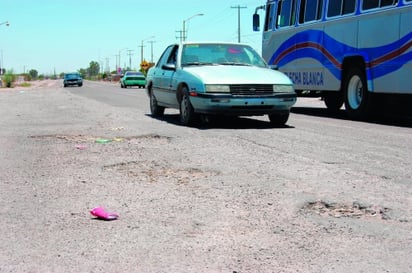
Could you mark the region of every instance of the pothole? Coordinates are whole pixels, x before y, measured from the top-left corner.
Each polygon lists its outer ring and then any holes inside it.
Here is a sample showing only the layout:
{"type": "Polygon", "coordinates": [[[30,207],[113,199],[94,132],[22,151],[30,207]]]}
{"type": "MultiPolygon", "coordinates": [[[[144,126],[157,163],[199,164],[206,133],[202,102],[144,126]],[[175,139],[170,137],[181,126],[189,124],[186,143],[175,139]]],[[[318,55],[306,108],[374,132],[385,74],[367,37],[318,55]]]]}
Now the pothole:
{"type": "Polygon", "coordinates": [[[116,142],[126,141],[141,140],[152,140],[168,142],[170,141],[170,137],[153,134],[142,135],[134,136],[122,136],[110,137],[104,136],[80,135],[75,135],[51,134],[47,135],[37,135],[29,136],[29,138],[38,139],[52,139],[63,140],[69,142],[95,142],[96,140],[103,139],[112,140],[116,142]]]}
{"type": "Polygon", "coordinates": [[[216,175],[218,174],[218,172],[212,171],[203,171],[197,168],[186,168],[180,169],[171,167],[166,164],[153,161],[128,161],[130,162],[125,162],[109,165],[103,167],[104,170],[114,170],[134,179],[138,179],[138,180],[151,183],[160,182],[173,182],[177,184],[189,184],[190,182],[216,175]]]}
{"type": "Polygon", "coordinates": [[[349,218],[373,218],[383,220],[388,220],[391,218],[387,215],[390,210],[389,208],[367,205],[362,204],[356,201],[351,204],[341,204],[332,202],[328,202],[320,200],[315,201],[306,203],[302,208],[302,211],[307,212],[314,213],[323,216],[328,216],[338,218],[348,217],[349,218]]]}
{"type": "Polygon", "coordinates": [[[84,142],[93,141],[97,138],[96,137],[84,135],[65,135],[55,134],[52,134],[48,135],[37,135],[29,136],[29,138],[44,140],[45,139],[51,139],[64,140],[68,142],[84,142]]]}

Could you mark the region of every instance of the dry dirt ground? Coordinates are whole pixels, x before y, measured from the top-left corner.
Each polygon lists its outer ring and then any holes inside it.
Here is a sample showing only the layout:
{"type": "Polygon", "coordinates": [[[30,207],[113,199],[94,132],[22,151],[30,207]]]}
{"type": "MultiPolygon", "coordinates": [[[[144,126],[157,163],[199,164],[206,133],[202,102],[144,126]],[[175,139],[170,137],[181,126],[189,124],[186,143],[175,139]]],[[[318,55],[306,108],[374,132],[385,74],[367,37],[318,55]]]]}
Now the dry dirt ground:
{"type": "MultiPolygon", "coordinates": [[[[400,142],[411,129],[386,130],[384,139],[365,141],[355,147],[360,150],[350,156],[344,152],[354,149],[334,140],[331,136],[318,134],[319,121],[311,118],[302,121],[297,117],[290,117],[295,127],[277,130],[231,129],[202,130],[178,126],[147,117],[147,109],[129,109],[109,106],[73,94],[61,87],[61,81],[43,81],[26,88],[18,87],[12,90],[0,89],[0,190],[0,272],[160,272],[226,272],[230,273],[263,272],[382,272],[405,273],[412,272],[411,149],[410,142],[400,142]],[[98,204],[120,214],[116,221],[96,221],[88,212],[98,204]],[[397,161],[397,168],[382,159],[397,161]],[[317,141],[324,141],[325,145],[313,148],[317,141]],[[318,160],[324,150],[333,151],[318,160]],[[373,162],[376,166],[367,169],[366,162],[373,162]],[[109,139],[109,143],[98,143],[103,139],[109,139]],[[390,150],[386,142],[395,144],[390,150]]],[[[372,125],[363,124],[357,129],[365,134],[374,130],[372,125]]],[[[342,121],[323,120],[331,126],[342,121]]],[[[331,134],[341,135],[345,132],[337,131],[331,134]]]]}

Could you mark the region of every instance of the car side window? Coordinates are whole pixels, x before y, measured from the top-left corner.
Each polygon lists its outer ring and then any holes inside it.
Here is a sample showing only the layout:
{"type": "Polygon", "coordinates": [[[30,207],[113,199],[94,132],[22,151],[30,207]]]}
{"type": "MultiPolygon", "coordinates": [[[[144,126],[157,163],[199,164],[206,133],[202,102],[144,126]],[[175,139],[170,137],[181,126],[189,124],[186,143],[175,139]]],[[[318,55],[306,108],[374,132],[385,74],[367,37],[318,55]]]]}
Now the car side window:
{"type": "Polygon", "coordinates": [[[175,45],[170,45],[172,46],[167,47],[165,51],[162,54],[156,66],[159,67],[160,67],[164,64],[168,62],[167,61],[170,55],[170,52],[173,50],[174,46],[175,45]]]}
{"type": "Polygon", "coordinates": [[[177,44],[172,50],[171,54],[170,54],[168,59],[167,62],[169,64],[176,64],[177,56],[178,48],[177,44]]]}

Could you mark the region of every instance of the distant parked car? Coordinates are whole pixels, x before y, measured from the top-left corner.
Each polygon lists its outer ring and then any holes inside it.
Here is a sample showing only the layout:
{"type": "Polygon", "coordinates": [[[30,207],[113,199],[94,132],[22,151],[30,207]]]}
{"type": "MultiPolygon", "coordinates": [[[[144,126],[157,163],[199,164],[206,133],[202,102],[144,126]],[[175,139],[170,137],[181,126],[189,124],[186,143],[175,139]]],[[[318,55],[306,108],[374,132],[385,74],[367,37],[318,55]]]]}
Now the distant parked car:
{"type": "Polygon", "coordinates": [[[281,72],[270,69],[260,55],[248,45],[233,43],[192,43],[186,42],[181,44],[175,44],[168,46],[155,66],[149,69],[147,77],[147,91],[150,98],[150,108],[152,116],[163,116],[165,108],[175,108],[180,110],[180,122],[184,125],[191,125],[196,121],[198,116],[209,118],[216,115],[250,116],[267,114],[271,123],[277,126],[287,123],[291,108],[296,102],[296,95],[291,79],[281,72]]]}
{"type": "Polygon", "coordinates": [[[140,72],[129,71],[128,70],[120,80],[121,89],[122,88],[126,88],[130,86],[137,86],[140,88],[144,88],[146,84],[146,79],[144,74],[140,72]]]}
{"type": "Polygon", "coordinates": [[[83,80],[80,74],[76,72],[72,73],[68,73],[64,74],[64,78],[63,83],[64,87],[75,85],[79,86],[80,88],[83,84],[83,80]]]}

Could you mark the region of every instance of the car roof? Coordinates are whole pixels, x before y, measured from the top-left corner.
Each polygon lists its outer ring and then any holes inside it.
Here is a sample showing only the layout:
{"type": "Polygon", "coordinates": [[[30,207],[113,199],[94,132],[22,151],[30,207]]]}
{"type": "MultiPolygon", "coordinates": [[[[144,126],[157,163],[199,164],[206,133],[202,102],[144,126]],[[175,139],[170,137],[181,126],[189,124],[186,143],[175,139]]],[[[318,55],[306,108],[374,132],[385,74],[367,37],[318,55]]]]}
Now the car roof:
{"type": "Polygon", "coordinates": [[[190,44],[218,44],[233,45],[250,46],[250,45],[242,43],[231,42],[217,41],[186,41],[179,43],[183,45],[190,44]]]}
{"type": "Polygon", "coordinates": [[[127,71],[126,73],[125,71],[125,76],[126,74],[129,75],[143,75],[143,73],[142,72],[132,71],[127,71]]]}

